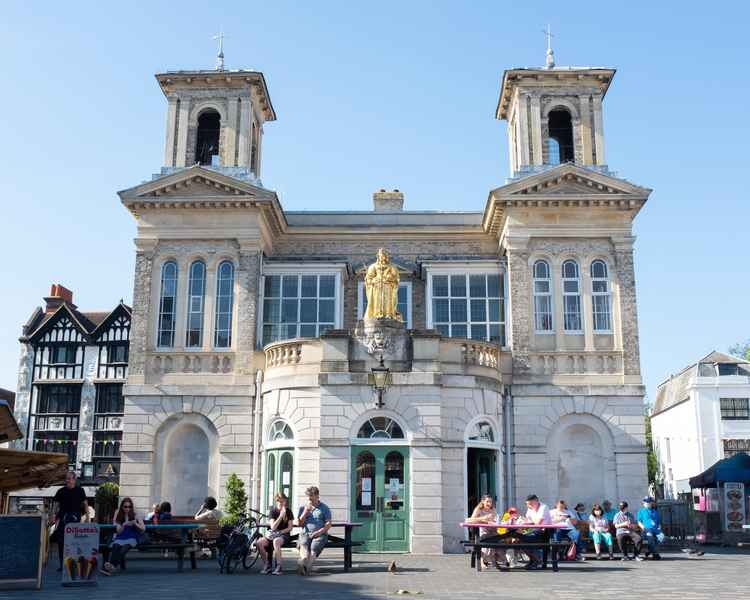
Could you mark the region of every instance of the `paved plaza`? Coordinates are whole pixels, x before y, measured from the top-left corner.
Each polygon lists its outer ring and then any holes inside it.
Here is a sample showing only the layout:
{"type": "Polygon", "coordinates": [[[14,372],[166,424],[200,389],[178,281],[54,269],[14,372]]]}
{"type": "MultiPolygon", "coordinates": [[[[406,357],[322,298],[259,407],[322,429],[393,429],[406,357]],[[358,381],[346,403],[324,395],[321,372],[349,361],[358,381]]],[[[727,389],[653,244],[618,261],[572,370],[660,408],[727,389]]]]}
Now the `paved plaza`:
{"type": "Polygon", "coordinates": [[[701,558],[691,559],[681,553],[666,553],[661,562],[588,561],[584,563],[564,563],[558,574],[550,571],[474,572],[468,568],[468,556],[452,555],[429,556],[419,555],[355,555],[354,568],[350,573],[343,573],[340,560],[332,552],[320,562],[320,570],[316,575],[303,579],[292,573],[293,561],[287,560],[288,573],[281,576],[260,575],[257,568],[230,575],[219,575],[216,563],[209,560],[200,561],[198,570],[177,573],[174,560],[142,559],[135,554],[129,562],[127,574],[101,579],[95,588],[62,588],[52,562],[48,566],[42,591],[35,593],[27,591],[0,592],[0,598],[11,600],[48,597],[57,600],[152,598],[185,600],[194,598],[227,600],[260,597],[265,599],[317,598],[331,600],[342,598],[380,599],[402,597],[398,590],[406,590],[422,599],[495,598],[542,599],[636,598],[729,599],[747,598],[750,593],[750,552],[743,553],[714,549],[701,558]],[[386,571],[387,566],[395,558],[399,570],[393,575],[386,571]]]}

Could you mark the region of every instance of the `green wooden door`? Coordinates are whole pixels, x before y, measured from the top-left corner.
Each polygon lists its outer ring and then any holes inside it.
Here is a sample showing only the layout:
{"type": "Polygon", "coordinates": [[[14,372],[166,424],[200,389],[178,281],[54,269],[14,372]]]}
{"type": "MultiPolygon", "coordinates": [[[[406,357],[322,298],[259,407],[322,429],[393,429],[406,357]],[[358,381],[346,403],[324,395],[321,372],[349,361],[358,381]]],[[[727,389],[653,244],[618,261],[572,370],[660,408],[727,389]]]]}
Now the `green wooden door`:
{"type": "Polygon", "coordinates": [[[291,495],[293,491],[293,449],[279,449],[266,451],[266,467],[265,506],[261,506],[261,510],[265,510],[274,505],[274,498],[277,493],[281,491],[290,499],[289,504],[291,506],[292,500],[291,495]]]}
{"type": "Polygon", "coordinates": [[[409,511],[408,474],[409,447],[369,446],[352,448],[352,521],[359,522],[364,526],[353,529],[353,536],[355,540],[364,542],[361,551],[374,552],[391,551],[396,552],[408,552],[409,511]]]}

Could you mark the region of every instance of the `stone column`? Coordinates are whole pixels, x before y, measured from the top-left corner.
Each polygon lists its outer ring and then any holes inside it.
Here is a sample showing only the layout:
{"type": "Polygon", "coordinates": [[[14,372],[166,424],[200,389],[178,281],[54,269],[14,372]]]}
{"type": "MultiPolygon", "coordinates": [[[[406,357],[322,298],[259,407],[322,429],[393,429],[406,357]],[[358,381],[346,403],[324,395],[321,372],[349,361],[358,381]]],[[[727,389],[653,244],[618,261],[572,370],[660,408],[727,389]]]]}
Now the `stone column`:
{"type": "Polygon", "coordinates": [[[531,280],[529,263],[528,238],[504,238],[503,243],[508,259],[508,266],[510,329],[510,342],[513,358],[513,373],[526,374],[530,370],[529,357],[529,352],[531,332],[531,280]]]}
{"type": "Polygon", "coordinates": [[[634,267],[633,250],[634,237],[614,241],[615,249],[616,272],[619,285],[619,294],[623,349],[624,375],[640,375],[639,341],[634,267]]]}
{"type": "Polygon", "coordinates": [[[128,383],[141,384],[145,382],[146,364],[146,351],[149,346],[149,326],[151,307],[151,297],[153,261],[156,247],[158,242],[154,240],[136,240],[136,259],[134,279],[134,285],[128,371],[128,383]]]}
{"type": "Polygon", "coordinates": [[[238,139],[239,143],[237,166],[250,168],[250,155],[252,112],[252,105],[250,97],[242,97],[240,100],[240,127],[238,139]]]}
{"type": "Polygon", "coordinates": [[[588,165],[593,164],[593,152],[592,145],[593,139],[591,127],[591,114],[589,106],[590,95],[584,95],[579,97],[580,117],[580,127],[583,155],[583,164],[588,165]]]}
{"type": "Polygon", "coordinates": [[[233,98],[228,101],[227,121],[224,127],[224,142],[221,149],[221,164],[224,166],[237,166],[236,160],[237,138],[237,118],[239,107],[239,98],[233,98]]]}
{"type": "Polygon", "coordinates": [[[564,300],[562,279],[561,266],[560,260],[555,260],[550,264],[551,272],[552,303],[554,316],[553,319],[555,334],[555,350],[566,350],[566,340],[564,326],[564,300]]]}
{"type": "Polygon", "coordinates": [[[259,240],[251,239],[249,240],[238,240],[240,248],[238,269],[236,274],[238,295],[237,300],[237,323],[234,329],[236,333],[236,341],[234,345],[236,349],[237,357],[234,370],[238,374],[253,375],[253,356],[256,344],[256,333],[259,297],[260,297],[259,283],[261,259],[262,253],[259,240]]]}
{"type": "Polygon", "coordinates": [[[21,342],[21,348],[16,393],[14,408],[14,415],[18,423],[19,428],[24,437],[11,443],[10,447],[20,450],[33,448],[33,443],[30,435],[27,439],[27,431],[30,431],[29,424],[31,409],[31,385],[33,370],[34,349],[31,345],[21,342]]]}
{"type": "Polygon", "coordinates": [[[528,129],[529,123],[528,119],[527,100],[527,96],[519,96],[518,101],[518,121],[520,132],[520,145],[519,170],[524,166],[531,165],[528,129]]]}
{"type": "Polygon", "coordinates": [[[177,128],[177,97],[168,97],[168,105],[166,123],[165,148],[164,166],[170,167],[174,166],[175,142],[175,135],[177,128]]]}
{"type": "Polygon", "coordinates": [[[600,95],[595,95],[593,98],[594,120],[595,136],[596,164],[601,165],[606,164],[604,142],[603,123],[602,100],[600,95]]]}
{"type": "Polygon", "coordinates": [[[542,165],[543,163],[541,125],[541,116],[540,97],[536,95],[531,96],[531,128],[533,155],[533,165],[542,165]]]}
{"type": "Polygon", "coordinates": [[[180,102],[177,130],[177,147],[175,161],[175,167],[186,167],[187,144],[190,109],[190,98],[182,98],[180,102]]]}
{"type": "Polygon", "coordinates": [[[580,264],[581,286],[581,325],[584,332],[584,351],[589,352],[594,350],[593,329],[593,314],[592,283],[590,273],[590,261],[580,264]]]}

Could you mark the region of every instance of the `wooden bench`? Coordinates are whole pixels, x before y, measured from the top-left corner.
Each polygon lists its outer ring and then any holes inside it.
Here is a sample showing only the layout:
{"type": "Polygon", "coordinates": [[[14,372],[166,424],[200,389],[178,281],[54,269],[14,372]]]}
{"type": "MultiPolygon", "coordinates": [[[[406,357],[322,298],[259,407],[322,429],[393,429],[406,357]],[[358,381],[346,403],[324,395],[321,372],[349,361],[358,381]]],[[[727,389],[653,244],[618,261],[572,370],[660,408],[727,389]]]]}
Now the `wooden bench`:
{"type": "Polygon", "coordinates": [[[557,542],[551,539],[547,541],[537,542],[528,542],[520,540],[516,542],[496,542],[476,540],[470,541],[464,541],[463,545],[472,549],[471,567],[478,571],[482,571],[481,556],[477,559],[481,549],[486,548],[500,550],[542,550],[542,569],[546,569],[548,560],[551,558],[553,572],[558,572],[559,553],[566,551],[571,546],[568,540],[557,542]]]}
{"type": "MultiPolygon", "coordinates": [[[[351,540],[351,536],[352,528],[362,526],[358,523],[333,523],[331,527],[344,527],[345,531],[343,538],[329,533],[328,540],[324,549],[344,549],[344,571],[347,572],[352,568],[352,549],[364,544],[364,542],[351,540]]],[[[282,547],[286,549],[296,549],[298,541],[298,534],[292,534],[289,539],[282,547]]],[[[268,525],[260,525],[262,529],[268,525]]]]}

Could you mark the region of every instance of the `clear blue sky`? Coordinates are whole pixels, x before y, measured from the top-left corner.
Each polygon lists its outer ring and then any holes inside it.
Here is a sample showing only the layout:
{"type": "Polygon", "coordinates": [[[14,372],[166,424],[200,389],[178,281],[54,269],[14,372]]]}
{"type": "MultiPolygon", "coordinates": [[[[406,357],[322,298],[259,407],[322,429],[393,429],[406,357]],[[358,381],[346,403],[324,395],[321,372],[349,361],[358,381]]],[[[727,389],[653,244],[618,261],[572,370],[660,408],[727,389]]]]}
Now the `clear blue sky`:
{"type": "Polygon", "coordinates": [[[2,153],[0,247],[0,386],[15,390],[20,328],[55,281],[71,288],[81,309],[109,309],[132,298],[134,220],[120,204],[115,192],[146,180],[161,166],[166,103],[152,75],[167,69],[214,67],[215,47],[210,35],[225,27],[227,68],[246,67],[264,71],[279,121],[266,125],[263,184],[278,191],[285,209],[369,209],[371,192],[380,187],[403,189],[409,209],[483,209],[488,190],[502,184],[508,175],[505,124],[493,119],[503,69],[543,64],[545,45],[542,28],[551,23],[558,65],[612,66],[619,69],[603,106],[609,167],[631,181],[655,190],[637,221],[637,276],[643,374],[651,397],[658,382],[704,354],[750,337],[747,172],[748,122],[747,33],[750,11],[745,3],[577,2],[400,2],[374,3],[203,2],[148,2],[108,3],[4,2],[0,31],[2,153]]]}

